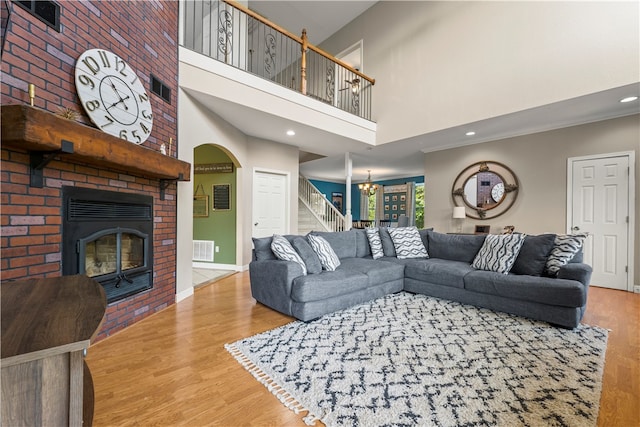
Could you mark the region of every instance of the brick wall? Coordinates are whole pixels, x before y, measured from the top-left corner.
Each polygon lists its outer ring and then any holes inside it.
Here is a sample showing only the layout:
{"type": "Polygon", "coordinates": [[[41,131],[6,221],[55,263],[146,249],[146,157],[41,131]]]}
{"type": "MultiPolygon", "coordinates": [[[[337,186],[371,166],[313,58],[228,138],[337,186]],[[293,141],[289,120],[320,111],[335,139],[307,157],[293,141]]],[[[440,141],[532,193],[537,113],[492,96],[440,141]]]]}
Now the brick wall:
{"type": "MultiPolygon", "coordinates": [[[[55,114],[68,107],[78,113],[77,121],[91,125],[77,97],[74,81],[75,60],[86,50],[96,48],[110,50],[124,59],[136,72],[150,96],[154,118],[153,129],[144,146],[155,150],[177,136],[178,28],[178,2],[174,1],[59,1],[61,30],[57,32],[12,2],[2,2],[2,23],[6,31],[2,40],[2,71],[1,104],[29,104],[28,83],[36,85],[35,106],[55,114]],[[151,93],[149,85],[150,74],[154,75],[172,90],[172,105],[151,93]]],[[[165,200],[160,200],[158,180],[129,174],[126,170],[102,168],[69,161],[60,155],[44,169],[44,188],[29,187],[29,154],[25,151],[2,148],[1,159],[1,260],[2,280],[61,276],[61,187],[67,185],[143,194],[154,196],[154,285],[153,289],[110,305],[98,339],[103,338],[173,303],[175,299],[176,205],[176,188],[173,184],[167,189],[165,200]]],[[[177,146],[174,142],[170,155],[175,155],[177,146]]]]}

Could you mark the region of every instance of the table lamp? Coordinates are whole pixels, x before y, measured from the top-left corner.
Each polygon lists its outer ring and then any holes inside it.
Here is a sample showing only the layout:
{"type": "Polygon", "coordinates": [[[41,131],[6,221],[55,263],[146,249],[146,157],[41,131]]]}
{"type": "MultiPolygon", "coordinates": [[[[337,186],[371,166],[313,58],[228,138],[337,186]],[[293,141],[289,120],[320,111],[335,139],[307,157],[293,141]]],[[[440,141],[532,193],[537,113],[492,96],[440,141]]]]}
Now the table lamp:
{"type": "Polygon", "coordinates": [[[456,221],[457,225],[457,231],[458,233],[462,233],[463,226],[463,222],[466,217],[466,210],[464,206],[455,206],[453,209],[453,219],[456,221]]]}

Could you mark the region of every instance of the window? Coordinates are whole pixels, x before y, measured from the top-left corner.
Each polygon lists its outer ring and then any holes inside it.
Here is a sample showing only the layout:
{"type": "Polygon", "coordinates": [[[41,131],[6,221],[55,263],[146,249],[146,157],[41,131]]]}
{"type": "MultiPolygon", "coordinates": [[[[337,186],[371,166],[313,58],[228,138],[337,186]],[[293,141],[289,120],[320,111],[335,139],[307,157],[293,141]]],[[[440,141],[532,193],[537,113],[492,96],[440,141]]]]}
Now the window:
{"type": "Polygon", "coordinates": [[[18,0],[14,2],[35,16],[40,20],[58,32],[60,32],[60,6],[56,3],[52,1],[42,0],[18,0]]]}
{"type": "Polygon", "coordinates": [[[424,210],[425,206],[424,201],[424,183],[416,183],[415,188],[415,223],[416,227],[420,229],[424,228],[425,221],[424,216],[424,210]]]}

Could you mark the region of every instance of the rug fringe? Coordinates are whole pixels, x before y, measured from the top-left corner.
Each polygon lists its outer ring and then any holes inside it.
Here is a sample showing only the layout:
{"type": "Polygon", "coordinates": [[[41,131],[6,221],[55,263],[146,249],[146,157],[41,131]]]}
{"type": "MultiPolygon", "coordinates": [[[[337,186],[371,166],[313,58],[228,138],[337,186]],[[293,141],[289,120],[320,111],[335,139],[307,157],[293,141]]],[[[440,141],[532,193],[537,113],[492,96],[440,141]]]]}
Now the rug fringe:
{"type": "Polygon", "coordinates": [[[309,413],[302,420],[308,425],[315,425],[316,421],[320,419],[313,414],[306,408],[292,395],[256,365],[240,350],[233,344],[225,344],[225,349],[259,382],[265,386],[286,408],[297,414],[305,411],[309,413]]]}

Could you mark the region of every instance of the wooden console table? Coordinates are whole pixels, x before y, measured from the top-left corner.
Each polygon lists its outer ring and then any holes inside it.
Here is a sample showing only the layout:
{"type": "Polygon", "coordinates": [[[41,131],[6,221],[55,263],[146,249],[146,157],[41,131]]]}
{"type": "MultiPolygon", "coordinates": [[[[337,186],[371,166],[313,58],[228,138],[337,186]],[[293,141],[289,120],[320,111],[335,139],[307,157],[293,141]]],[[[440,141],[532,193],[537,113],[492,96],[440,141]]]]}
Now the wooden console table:
{"type": "Polygon", "coordinates": [[[41,279],[28,279],[0,284],[1,321],[1,412],[3,424],[9,426],[79,426],[91,424],[93,412],[93,387],[89,371],[84,362],[83,354],[101,325],[106,308],[106,297],[102,286],[94,280],[82,275],[41,279]]]}

